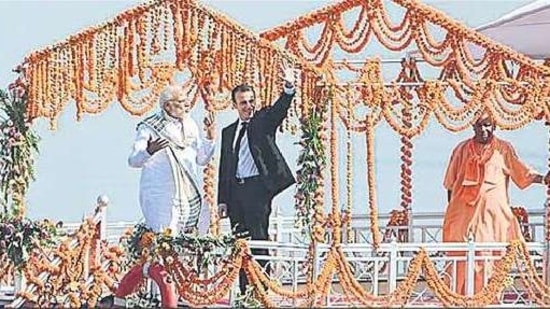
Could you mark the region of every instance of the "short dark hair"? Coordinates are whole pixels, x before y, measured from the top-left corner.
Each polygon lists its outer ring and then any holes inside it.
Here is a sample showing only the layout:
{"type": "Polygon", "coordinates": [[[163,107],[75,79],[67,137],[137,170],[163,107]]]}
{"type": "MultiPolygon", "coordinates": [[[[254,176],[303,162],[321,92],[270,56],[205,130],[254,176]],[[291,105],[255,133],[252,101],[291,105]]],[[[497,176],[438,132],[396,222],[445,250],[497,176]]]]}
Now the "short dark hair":
{"type": "Polygon", "coordinates": [[[255,99],[255,91],[253,87],[247,84],[242,84],[233,88],[232,92],[231,93],[231,97],[233,102],[236,103],[236,93],[241,92],[246,92],[251,91],[253,94],[255,99]]]}

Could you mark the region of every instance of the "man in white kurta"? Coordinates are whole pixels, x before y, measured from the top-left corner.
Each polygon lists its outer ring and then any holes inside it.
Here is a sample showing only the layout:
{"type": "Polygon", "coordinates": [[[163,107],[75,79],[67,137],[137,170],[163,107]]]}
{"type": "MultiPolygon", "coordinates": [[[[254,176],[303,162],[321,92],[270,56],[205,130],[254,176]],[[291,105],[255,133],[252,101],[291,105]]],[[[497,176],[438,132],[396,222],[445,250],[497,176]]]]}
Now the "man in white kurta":
{"type": "MultiPolygon", "coordinates": [[[[206,234],[209,224],[209,214],[208,207],[204,207],[198,184],[199,166],[205,166],[213,156],[215,146],[211,132],[207,133],[206,139],[201,138],[197,124],[189,115],[189,106],[186,105],[185,94],[182,88],[177,86],[170,86],[163,91],[159,100],[161,111],[139,123],[137,129],[137,136],[127,163],[132,167],[142,169],[140,184],[140,203],[146,225],[154,231],[159,233],[169,227],[173,232],[183,233],[195,228],[198,222],[199,233],[206,234]]],[[[211,119],[207,118],[205,124],[211,124],[211,119]]]]}

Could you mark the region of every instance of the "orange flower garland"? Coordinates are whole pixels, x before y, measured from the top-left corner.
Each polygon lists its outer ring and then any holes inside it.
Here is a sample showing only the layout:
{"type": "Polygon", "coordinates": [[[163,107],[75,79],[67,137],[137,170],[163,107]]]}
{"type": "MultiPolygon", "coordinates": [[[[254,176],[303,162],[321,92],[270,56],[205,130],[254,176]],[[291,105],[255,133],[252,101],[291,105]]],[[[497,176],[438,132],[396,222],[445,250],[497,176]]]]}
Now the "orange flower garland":
{"type": "Polygon", "coordinates": [[[77,241],[77,246],[73,248],[70,244],[71,239],[65,240],[59,247],[41,254],[35,251],[23,271],[28,286],[35,286],[35,292],[31,294],[26,291],[21,291],[17,296],[41,306],[52,306],[57,297],[63,295],[67,297],[67,301],[71,307],[79,307],[86,302],[93,307],[96,302],[103,294],[103,284],[112,290],[114,286],[114,279],[119,275],[121,258],[123,253],[118,247],[102,248],[102,262],[108,262],[110,266],[106,271],[98,265],[92,267],[85,258],[87,251],[91,249],[91,243],[96,241],[98,225],[89,218],[81,226],[72,239],[77,241]],[[59,257],[62,262],[58,265],[52,265],[49,254],[59,257]],[[48,274],[48,281],[43,281],[39,278],[39,274],[48,274]],[[90,265],[89,278],[85,277],[86,271],[86,265],[90,265]],[[90,278],[93,278],[92,284],[88,286],[84,282],[90,278]]]}
{"type": "MultiPolygon", "coordinates": [[[[384,85],[383,80],[366,82],[360,78],[341,87],[350,89],[368,103],[364,90],[375,82],[382,91],[375,94],[369,102],[385,102],[382,112],[391,127],[401,135],[411,137],[418,134],[424,130],[432,113],[447,130],[461,131],[469,126],[475,111],[488,105],[499,126],[505,129],[516,129],[541,116],[550,119],[548,103],[542,98],[549,96],[549,84],[546,76],[549,69],[510,49],[485,38],[479,34],[462,26],[444,14],[415,1],[407,0],[392,1],[405,9],[402,20],[394,26],[382,0],[370,1],[347,0],[306,15],[284,25],[264,32],[261,36],[271,41],[285,41],[289,50],[301,60],[315,63],[332,84],[336,83],[336,72],[340,64],[329,57],[336,46],[351,54],[363,54],[372,34],[386,48],[395,51],[404,50],[415,42],[423,59],[442,73],[436,75],[442,83],[435,85],[433,80],[422,78],[414,60],[405,60],[407,64],[398,76],[407,76],[414,71],[415,78],[411,85],[384,85]],[[419,107],[412,115],[422,120],[412,127],[401,121],[402,115],[394,110],[393,104],[419,107]],[[346,12],[356,8],[361,10],[349,32],[343,27],[346,12]],[[319,24],[323,30],[317,41],[310,45],[305,39],[305,32],[319,24]],[[440,43],[430,34],[429,25],[437,25],[448,33],[440,43]],[[482,60],[477,60],[472,54],[468,44],[478,45],[484,52],[482,60]],[[521,70],[513,80],[506,63],[518,63],[521,70]],[[451,90],[464,107],[449,104],[446,94],[451,90]],[[414,97],[420,101],[416,105],[414,97]]],[[[349,65],[343,60],[349,71],[355,71],[349,65]]],[[[404,82],[401,77],[394,82],[404,82]]]]}
{"type": "Polygon", "coordinates": [[[375,160],[374,156],[375,154],[374,147],[375,149],[374,140],[374,125],[371,117],[367,119],[366,141],[367,149],[367,179],[368,189],[369,211],[369,215],[371,222],[372,245],[376,249],[380,243],[382,238],[378,222],[378,215],[376,191],[375,172],[375,160]]]}
{"type": "MultiPolygon", "coordinates": [[[[543,115],[550,120],[550,107],[546,99],[550,93],[550,84],[546,76],[550,71],[513,51],[463,27],[437,11],[411,0],[394,0],[407,11],[402,21],[394,25],[385,10],[383,1],[347,0],[300,18],[296,22],[267,31],[260,40],[227,18],[191,1],[157,1],[131,9],[110,22],[84,31],[59,44],[31,54],[24,60],[25,72],[30,88],[30,117],[50,117],[53,126],[64,105],[71,99],[76,99],[78,118],[87,113],[100,113],[115,97],[131,114],[142,114],[150,110],[163,86],[172,81],[177,70],[190,74],[188,84],[193,106],[200,94],[210,112],[227,109],[229,100],[220,96],[237,83],[248,81],[258,88],[264,104],[270,103],[280,87],[276,78],[276,68],[285,61],[301,65],[303,69],[297,110],[304,116],[308,112],[307,104],[321,104],[314,101],[315,77],[322,72],[328,76],[335,93],[331,95],[330,139],[324,129],[324,140],[331,145],[331,173],[332,215],[325,222],[323,214],[324,196],[321,188],[316,195],[316,239],[322,240],[322,222],[334,228],[334,242],[318,277],[297,293],[289,292],[267,278],[251,258],[243,241],[238,243],[239,253],[234,256],[230,268],[206,279],[200,279],[172,255],[164,256],[178,285],[179,294],[194,305],[211,305],[228,293],[241,267],[245,269],[263,304],[267,307],[274,306],[260,282],[276,293],[291,298],[305,298],[306,304],[318,305],[314,299],[324,300],[331,289],[333,274],[338,276],[349,300],[366,306],[379,305],[389,306],[406,304],[421,271],[425,276],[427,284],[445,306],[482,306],[491,303],[503,289],[513,262],[522,263],[528,271],[520,273],[532,297],[541,305],[547,305],[550,288],[539,278],[523,244],[513,243],[496,267],[489,284],[474,297],[459,296],[448,289],[424,250],[420,251],[410,263],[406,278],[395,291],[381,297],[371,295],[358,283],[340,247],[342,220],[338,207],[339,191],[335,146],[338,142],[336,116],[340,117],[349,131],[365,132],[367,151],[367,176],[373,245],[377,247],[381,240],[378,224],[374,156],[374,129],[382,117],[404,138],[402,205],[410,205],[410,139],[425,130],[432,114],[449,131],[460,131],[469,126],[476,111],[486,107],[503,129],[517,129],[543,115]],[[380,72],[380,61],[370,61],[358,70],[360,87],[353,88],[349,85],[337,89],[331,50],[337,44],[348,53],[359,54],[373,36],[389,50],[402,50],[415,43],[426,62],[441,70],[441,80],[414,80],[419,84],[412,90],[385,84],[380,72]],[[324,22],[322,38],[312,44],[307,41],[303,29],[324,22]],[[343,13],[356,7],[362,9],[350,32],[344,28],[343,13]],[[440,26],[449,32],[440,43],[429,33],[429,23],[440,26]],[[478,61],[466,47],[473,42],[487,50],[483,58],[478,61]],[[283,53],[269,41],[286,38],[286,46],[299,60],[283,53]],[[369,114],[363,119],[353,116],[353,109],[361,104],[368,108],[369,114]],[[515,79],[511,79],[506,62],[520,64],[520,70],[515,79]],[[171,43],[176,48],[171,62],[159,61],[161,54],[169,52],[171,43]],[[451,90],[463,106],[451,105],[444,94],[451,90]],[[144,97],[138,96],[144,89],[150,92],[144,97]],[[404,106],[411,108],[402,114],[404,106]]],[[[90,269],[96,285],[87,288],[83,283],[85,254],[96,236],[92,222],[86,222],[74,237],[80,245],[73,249],[67,241],[54,251],[62,263],[53,266],[46,258],[39,258],[26,269],[27,280],[45,295],[67,295],[70,306],[81,306],[85,300],[92,302],[102,293],[98,286],[113,287],[114,281],[107,279],[120,270],[116,263],[106,271],[99,268],[90,269]],[[54,277],[48,287],[36,275],[47,271],[54,277]]],[[[213,205],[214,166],[205,168],[205,198],[213,205]]],[[[104,256],[114,260],[122,253],[116,250],[104,256]]],[[[36,302],[38,298],[23,291],[20,296],[36,302]]],[[[419,69],[410,62],[401,72],[419,69]]],[[[349,197],[351,171],[346,176],[349,197]]],[[[396,215],[396,223],[405,220],[396,215]]],[[[152,240],[144,237],[144,246],[152,240]]],[[[285,122],[285,128],[292,130],[292,126],[285,122]]]]}
{"type": "Polygon", "coordinates": [[[519,206],[517,207],[511,207],[512,211],[512,212],[517,219],[521,229],[523,235],[526,241],[532,241],[529,224],[529,216],[527,210],[523,207],[519,206]]]}
{"type": "MultiPolygon", "coordinates": [[[[284,62],[297,63],[295,59],[283,53],[279,48],[265,40],[260,39],[225,16],[203,6],[192,0],[184,3],[173,1],[156,1],[138,6],[120,14],[114,20],[98,26],[89,28],[71,37],[67,40],[32,53],[26,58],[22,67],[30,85],[29,104],[31,117],[49,117],[55,128],[55,119],[69,99],[75,98],[79,118],[86,113],[98,113],[104,111],[113,99],[117,99],[129,113],[140,116],[155,106],[155,101],[163,87],[173,81],[175,72],[189,70],[194,85],[198,88],[210,111],[222,110],[228,106],[229,100],[217,100],[218,94],[225,93],[238,83],[249,82],[261,90],[260,97],[265,104],[271,102],[273,94],[280,90],[277,68],[284,62]],[[169,53],[171,45],[175,46],[173,63],[163,61],[169,53]],[[147,96],[137,95],[144,90],[149,90],[147,96]]],[[[311,99],[316,74],[314,69],[305,63],[301,63],[301,99],[311,99]]]]}
{"type": "MultiPolygon", "coordinates": [[[[388,307],[407,304],[419,277],[422,272],[429,287],[445,306],[482,306],[492,303],[505,287],[513,263],[526,265],[526,272],[520,272],[521,277],[533,298],[541,305],[547,305],[546,299],[550,299],[550,289],[539,277],[531,261],[525,244],[517,241],[511,243],[502,259],[497,262],[489,283],[481,292],[471,297],[460,295],[450,291],[446,283],[442,280],[425,250],[421,250],[411,261],[405,278],[394,291],[382,296],[376,296],[369,293],[357,282],[342,250],[339,246],[333,246],[329,252],[318,277],[305,287],[295,292],[284,289],[275,281],[270,280],[263,272],[258,263],[252,260],[245,241],[239,240],[236,244],[236,250],[229,264],[210,278],[200,279],[197,274],[179,261],[177,255],[170,249],[159,251],[169,271],[175,280],[180,295],[193,306],[202,306],[215,304],[228,293],[237,277],[240,267],[244,268],[251,283],[255,286],[258,299],[267,307],[276,307],[270,298],[268,291],[287,298],[300,299],[312,305],[319,306],[320,302],[313,303],[313,299],[321,300],[326,299],[332,285],[333,274],[338,276],[347,300],[362,306],[381,306],[388,307]]],[[[111,278],[117,274],[107,272],[98,266],[90,270],[93,280],[92,285],[85,285],[78,279],[82,270],[70,261],[75,257],[82,258],[81,250],[87,246],[77,247],[75,251],[70,251],[67,243],[59,247],[58,255],[65,261],[58,267],[50,267],[45,260],[33,262],[26,273],[28,283],[45,292],[45,283],[32,274],[47,271],[56,277],[48,282],[52,288],[47,291],[52,295],[59,295],[66,289],[67,299],[71,306],[77,306],[87,303],[93,306],[102,293],[102,285],[114,290],[114,282],[111,278]]],[[[105,251],[104,255],[115,267],[108,268],[116,272],[122,251],[118,248],[112,247],[105,251]]],[[[88,220],[82,227],[77,237],[85,244],[88,238],[85,234],[92,235],[94,230],[87,227],[92,226],[88,220]]],[[[35,302],[41,299],[34,296],[41,293],[29,294],[23,291],[19,296],[35,302]]],[[[47,305],[46,298],[42,298],[42,304],[47,305]]]]}

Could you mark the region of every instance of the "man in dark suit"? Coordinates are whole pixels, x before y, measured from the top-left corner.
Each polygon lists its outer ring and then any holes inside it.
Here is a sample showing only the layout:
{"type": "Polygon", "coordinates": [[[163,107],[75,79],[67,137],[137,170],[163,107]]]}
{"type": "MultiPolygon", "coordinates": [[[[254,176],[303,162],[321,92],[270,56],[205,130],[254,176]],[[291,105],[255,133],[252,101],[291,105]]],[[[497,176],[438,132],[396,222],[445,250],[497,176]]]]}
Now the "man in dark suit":
{"type": "MultiPolygon", "coordinates": [[[[247,233],[252,240],[268,240],[269,219],[272,199],[279,193],[293,184],[295,180],[276,143],[276,131],[286,116],[295,93],[294,81],[295,83],[294,71],[287,69],[284,74],[284,91],[275,103],[271,106],[255,111],[256,97],[254,89],[247,85],[239,85],[232,90],[232,100],[239,117],[237,121],[224,128],[222,132],[222,141],[218,187],[218,206],[220,218],[229,217],[232,229],[237,233],[247,233]]],[[[242,270],[239,278],[241,293],[245,292],[247,282],[245,274],[242,270]]],[[[268,255],[268,249],[252,249],[252,255],[268,255]]],[[[261,266],[265,266],[266,261],[260,261],[261,266]]]]}

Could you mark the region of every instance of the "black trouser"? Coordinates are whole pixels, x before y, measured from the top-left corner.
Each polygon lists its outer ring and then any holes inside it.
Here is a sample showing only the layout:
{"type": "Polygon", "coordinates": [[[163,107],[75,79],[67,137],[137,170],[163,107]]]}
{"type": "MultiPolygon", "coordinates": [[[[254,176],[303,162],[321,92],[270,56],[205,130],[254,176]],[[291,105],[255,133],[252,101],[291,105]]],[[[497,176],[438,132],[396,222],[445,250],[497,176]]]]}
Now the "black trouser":
{"type": "MultiPolygon", "coordinates": [[[[231,200],[228,206],[228,213],[230,220],[232,230],[238,233],[247,233],[252,240],[268,240],[269,217],[271,212],[271,208],[272,196],[267,190],[259,176],[242,179],[237,179],[232,183],[231,194],[231,200]]],[[[245,292],[248,282],[244,271],[241,270],[239,276],[241,294],[245,292]]],[[[268,255],[269,253],[267,249],[251,249],[252,255],[268,255]]],[[[267,260],[258,261],[263,268],[267,264],[267,260]]],[[[267,266],[266,271],[269,275],[270,267],[267,266]]]]}

